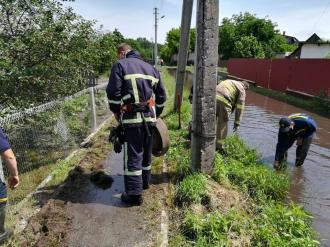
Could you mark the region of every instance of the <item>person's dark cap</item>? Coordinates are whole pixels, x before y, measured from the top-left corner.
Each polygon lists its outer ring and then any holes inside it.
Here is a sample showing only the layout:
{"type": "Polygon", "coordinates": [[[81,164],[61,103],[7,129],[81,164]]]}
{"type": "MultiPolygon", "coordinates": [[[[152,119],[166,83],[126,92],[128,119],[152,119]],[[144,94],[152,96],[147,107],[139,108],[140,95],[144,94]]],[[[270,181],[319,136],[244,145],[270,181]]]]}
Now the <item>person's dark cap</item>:
{"type": "Polygon", "coordinates": [[[280,127],[279,130],[280,133],[284,133],[289,132],[291,123],[293,122],[292,119],[291,119],[287,117],[284,117],[280,119],[279,124],[280,127]]]}

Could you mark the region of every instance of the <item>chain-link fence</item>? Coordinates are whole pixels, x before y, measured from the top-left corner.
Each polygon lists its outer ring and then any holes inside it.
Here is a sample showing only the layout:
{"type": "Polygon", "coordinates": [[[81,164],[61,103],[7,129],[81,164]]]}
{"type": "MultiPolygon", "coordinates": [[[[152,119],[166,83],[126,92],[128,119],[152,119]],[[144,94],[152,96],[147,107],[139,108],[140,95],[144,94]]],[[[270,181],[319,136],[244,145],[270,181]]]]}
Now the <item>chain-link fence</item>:
{"type": "MultiPolygon", "coordinates": [[[[98,126],[110,116],[106,95],[104,90],[91,87],[61,100],[50,102],[0,119],[0,124],[8,138],[17,159],[21,182],[20,186],[15,190],[9,192],[9,203],[12,204],[16,203],[23,199],[28,194],[35,190],[37,185],[43,181],[50,173],[58,160],[64,158],[75,149],[78,147],[82,140],[95,130],[98,126]]],[[[8,175],[8,170],[3,163],[3,171],[5,179],[8,175]]]]}

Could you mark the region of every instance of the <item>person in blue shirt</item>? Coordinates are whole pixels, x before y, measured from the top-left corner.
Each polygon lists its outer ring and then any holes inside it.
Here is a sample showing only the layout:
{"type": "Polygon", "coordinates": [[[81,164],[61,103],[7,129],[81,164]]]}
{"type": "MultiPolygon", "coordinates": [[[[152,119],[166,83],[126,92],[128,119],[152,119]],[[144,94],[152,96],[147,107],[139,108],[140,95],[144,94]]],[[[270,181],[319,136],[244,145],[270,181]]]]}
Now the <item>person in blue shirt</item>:
{"type": "Polygon", "coordinates": [[[276,149],[274,167],[275,169],[279,169],[282,163],[286,162],[288,149],[292,146],[296,140],[297,145],[295,166],[302,166],[306,157],[313,138],[315,131],[316,133],[317,126],[313,118],[306,114],[302,113],[297,113],[289,116],[281,118],[279,122],[278,143],[277,141],[276,149]]]}
{"type": "MultiPolygon", "coordinates": [[[[10,146],[8,141],[1,128],[0,129],[0,155],[2,160],[6,164],[9,171],[9,175],[8,182],[10,188],[13,189],[17,187],[19,183],[19,179],[18,174],[16,158],[10,146]]],[[[12,231],[8,229],[5,229],[4,225],[5,221],[7,197],[7,190],[6,185],[4,181],[3,170],[0,165],[0,245],[12,235],[12,231]]]]}

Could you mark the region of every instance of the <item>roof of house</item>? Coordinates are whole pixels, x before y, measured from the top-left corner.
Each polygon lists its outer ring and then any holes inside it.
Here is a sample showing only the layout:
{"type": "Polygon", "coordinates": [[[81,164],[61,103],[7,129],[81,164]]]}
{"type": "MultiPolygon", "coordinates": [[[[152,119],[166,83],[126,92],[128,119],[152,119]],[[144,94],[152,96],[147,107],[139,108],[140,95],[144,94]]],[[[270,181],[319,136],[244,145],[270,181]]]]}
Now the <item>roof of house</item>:
{"type": "Polygon", "coordinates": [[[309,37],[306,41],[300,42],[298,43],[303,44],[319,44],[317,45],[322,44],[330,44],[330,41],[329,40],[325,40],[321,38],[315,33],[313,35],[309,37]]]}
{"type": "Polygon", "coordinates": [[[315,33],[309,37],[306,41],[300,41],[298,47],[287,57],[300,57],[301,53],[302,46],[306,44],[312,44],[319,45],[326,44],[330,44],[330,41],[322,39],[315,33]]]}
{"type": "Polygon", "coordinates": [[[288,43],[299,43],[299,41],[296,37],[287,35],[286,34],[282,34],[282,36],[288,41],[286,42],[291,41],[288,43]]]}

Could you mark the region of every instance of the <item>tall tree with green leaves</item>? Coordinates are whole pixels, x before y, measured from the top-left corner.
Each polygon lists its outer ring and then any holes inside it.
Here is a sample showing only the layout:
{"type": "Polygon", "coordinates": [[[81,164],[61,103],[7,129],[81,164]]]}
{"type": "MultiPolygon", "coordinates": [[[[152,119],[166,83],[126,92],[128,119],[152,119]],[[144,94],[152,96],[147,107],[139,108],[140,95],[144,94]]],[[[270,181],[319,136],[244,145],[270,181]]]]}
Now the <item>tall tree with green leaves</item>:
{"type": "Polygon", "coordinates": [[[86,77],[91,74],[97,75],[110,68],[112,63],[116,60],[116,48],[117,44],[124,41],[123,35],[117,30],[109,34],[103,34],[95,28],[95,22],[86,20],[74,12],[72,8],[63,8],[62,1],[52,0],[35,0],[31,1],[21,0],[0,0],[0,104],[17,108],[27,107],[50,101],[77,92],[86,86],[86,77]]]}
{"type": "MultiPolygon", "coordinates": [[[[173,28],[167,33],[166,37],[166,41],[160,52],[161,58],[163,58],[167,63],[171,63],[171,59],[174,54],[178,54],[180,42],[180,28],[173,28]]],[[[195,41],[196,33],[195,29],[191,29],[189,35],[190,39],[189,44],[189,52],[190,52],[194,51],[195,47],[195,41]]]]}
{"type": "Polygon", "coordinates": [[[248,13],[240,13],[239,15],[234,15],[230,18],[223,18],[222,24],[219,28],[219,54],[222,59],[227,59],[236,57],[241,58],[272,58],[277,54],[286,51],[292,51],[295,46],[291,46],[286,43],[284,38],[277,29],[277,24],[266,18],[259,18],[252,14],[248,13]]]}

